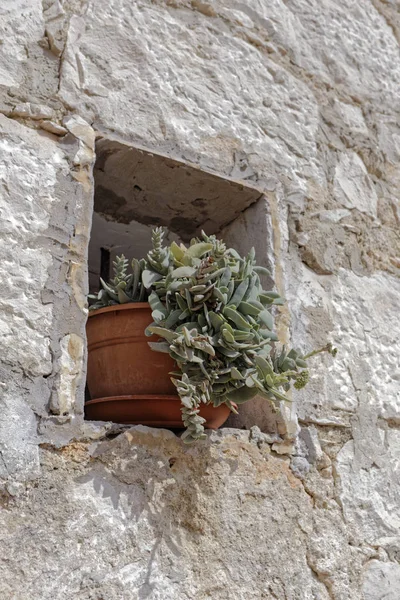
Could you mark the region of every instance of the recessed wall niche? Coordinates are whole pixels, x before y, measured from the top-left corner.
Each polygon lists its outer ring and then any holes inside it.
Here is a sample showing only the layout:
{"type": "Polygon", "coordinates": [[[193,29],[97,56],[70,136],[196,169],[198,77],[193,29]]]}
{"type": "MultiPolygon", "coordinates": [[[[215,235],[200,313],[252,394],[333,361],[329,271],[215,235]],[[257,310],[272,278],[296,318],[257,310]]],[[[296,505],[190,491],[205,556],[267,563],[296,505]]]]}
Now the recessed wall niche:
{"type": "MultiPolygon", "coordinates": [[[[95,190],[93,222],[89,247],[89,286],[91,293],[99,290],[99,277],[108,278],[114,257],[123,253],[128,259],[144,257],[151,246],[151,228],[155,225],[165,226],[169,232],[167,241],[186,242],[201,232],[220,234],[228,244],[242,253],[248,252],[253,245],[256,249],[258,263],[271,268],[270,259],[271,234],[266,200],[260,190],[229,178],[224,178],[189,164],[108,138],[100,138],[96,145],[96,161],[94,171],[95,190]]],[[[276,431],[275,418],[264,401],[255,400],[242,407],[241,416],[227,422],[227,426],[246,427],[257,424],[264,430],[276,431]]]]}
{"type": "Polygon", "coordinates": [[[191,165],[115,141],[102,138],[96,144],[97,158],[94,171],[95,188],[94,211],[89,253],[89,282],[91,291],[97,289],[101,266],[107,262],[107,251],[112,261],[116,254],[123,253],[128,257],[143,257],[150,248],[149,242],[151,226],[160,225],[167,227],[170,232],[169,239],[188,241],[203,230],[207,233],[217,233],[233,221],[247,208],[259,200],[262,195],[260,191],[233,180],[222,178],[191,165]]]}

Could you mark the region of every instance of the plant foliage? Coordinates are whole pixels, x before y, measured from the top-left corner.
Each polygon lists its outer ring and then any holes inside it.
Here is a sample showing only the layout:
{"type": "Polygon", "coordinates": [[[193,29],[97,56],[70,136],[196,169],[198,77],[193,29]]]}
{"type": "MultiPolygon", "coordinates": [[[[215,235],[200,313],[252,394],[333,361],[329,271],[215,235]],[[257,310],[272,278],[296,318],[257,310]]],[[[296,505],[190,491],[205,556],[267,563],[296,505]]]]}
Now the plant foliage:
{"type": "Polygon", "coordinates": [[[254,248],[244,258],[213,235],[192,239],[188,247],[173,242],[168,248],[163,245],[163,228],[155,228],[152,233],[152,248],[145,261],[132,261],[133,274],[127,275],[128,262],[122,255],[114,263],[114,279],[108,284],[102,281],[102,288],[92,309],[119,303],[145,300],[147,296],[152,310],[153,323],[146,329],[146,336],[155,335],[163,341],[149,342],[152,350],[169,353],[179,367],[172,377],[182,403],[182,419],[186,429],[182,437],[187,444],[204,437],[204,420],[198,412],[202,403],[218,406],[225,403],[233,412],[237,412],[238,406],[258,394],[271,401],[277,409],[282,401],[289,401],[285,394],[293,383],[296,389],[306,386],[309,376],[305,359],[295,350],[277,346],[278,339],[274,330],[273,307],[285,303],[276,291],[263,289],[260,276],[271,274],[264,268],[256,265],[254,248]]]}
{"type": "Polygon", "coordinates": [[[97,295],[89,295],[88,298],[95,301],[88,310],[93,310],[109,306],[131,302],[139,302],[146,301],[147,297],[146,287],[142,282],[142,272],[146,262],[143,260],[132,259],[131,264],[132,272],[128,274],[129,261],[122,254],[113,262],[114,278],[107,283],[100,277],[101,289],[97,295]]]}

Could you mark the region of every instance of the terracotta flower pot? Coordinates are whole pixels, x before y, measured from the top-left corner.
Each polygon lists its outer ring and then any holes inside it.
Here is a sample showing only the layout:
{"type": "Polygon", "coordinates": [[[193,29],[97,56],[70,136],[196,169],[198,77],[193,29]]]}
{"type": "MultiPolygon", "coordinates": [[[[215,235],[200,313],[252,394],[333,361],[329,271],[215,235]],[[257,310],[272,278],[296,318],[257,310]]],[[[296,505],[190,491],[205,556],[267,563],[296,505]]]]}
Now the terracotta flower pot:
{"type": "MultiPolygon", "coordinates": [[[[94,420],[114,421],[119,423],[140,424],[156,427],[175,428],[182,428],[180,401],[169,374],[178,368],[168,354],[152,351],[147,342],[152,339],[145,336],[144,330],[152,321],[149,303],[131,303],[99,309],[90,313],[86,328],[88,344],[88,367],[87,382],[91,399],[85,406],[86,418],[94,420]]],[[[200,413],[207,421],[206,427],[216,429],[225,422],[231,412],[225,404],[217,408],[202,405],[200,413]]]]}

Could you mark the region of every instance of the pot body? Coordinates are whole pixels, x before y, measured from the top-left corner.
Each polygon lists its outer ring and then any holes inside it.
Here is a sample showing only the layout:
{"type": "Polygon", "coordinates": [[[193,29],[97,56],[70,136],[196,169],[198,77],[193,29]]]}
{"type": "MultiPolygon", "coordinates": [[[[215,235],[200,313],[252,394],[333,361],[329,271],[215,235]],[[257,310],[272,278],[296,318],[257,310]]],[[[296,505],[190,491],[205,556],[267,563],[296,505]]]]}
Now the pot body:
{"type": "Polygon", "coordinates": [[[170,379],[169,373],[176,368],[175,364],[168,354],[152,351],[148,344],[150,340],[157,341],[152,337],[146,337],[144,333],[147,326],[152,323],[151,310],[148,303],[130,303],[99,309],[90,313],[86,328],[88,344],[88,367],[87,382],[91,399],[95,399],[114,396],[134,395],[153,395],[157,394],[176,395],[176,389],[170,379]]]}
{"type": "MultiPolygon", "coordinates": [[[[148,342],[153,339],[145,336],[144,331],[152,321],[149,303],[130,303],[99,309],[90,313],[86,328],[88,344],[88,365],[87,382],[91,399],[85,405],[85,414],[88,419],[170,428],[182,428],[181,411],[181,403],[170,377],[170,372],[176,370],[176,366],[169,354],[156,352],[149,347],[148,342]]],[[[215,408],[209,405],[201,405],[200,413],[206,420],[206,427],[216,429],[225,422],[231,412],[225,404],[215,408]]]]}

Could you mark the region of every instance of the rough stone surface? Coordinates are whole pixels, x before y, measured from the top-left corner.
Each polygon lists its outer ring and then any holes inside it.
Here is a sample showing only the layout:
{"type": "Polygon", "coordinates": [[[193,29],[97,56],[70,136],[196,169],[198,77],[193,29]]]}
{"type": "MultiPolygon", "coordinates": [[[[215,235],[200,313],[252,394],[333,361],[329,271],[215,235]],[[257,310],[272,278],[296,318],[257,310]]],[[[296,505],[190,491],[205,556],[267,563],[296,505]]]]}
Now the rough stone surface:
{"type": "Polygon", "coordinates": [[[39,120],[44,119],[51,119],[53,116],[53,112],[51,108],[45,106],[34,104],[27,102],[28,103],[19,104],[14,107],[10,114],[11,117],[19,117],[27,119],[39,120]]]}
{"type": "Polygon", "coordinates": [[[248,432],[228,430],[221,434],[212,434],[209,442],[189,450],[171,432],[138,427],[132,429],[110,442],[88,445],[75,443],[57,452],[49,447],[42,450],[43,475],[38,485],[28,487],[27,492],[17,498],[8,498],[1,514],[1,544],[8,547],[7,558],[0,568],[0,592],[2,598],[23,597],[28,589],[31,598],[46,600],[107,598],[111,600],[143,598],[175,599],[180,598],[231,598],[290,597],[294,600],[330,599],[324,585],[316,579],[308,564],[310,560],[308,536],[313,530],[312,502],[285,462],[272,456],[267,443],[260,449],[248,440],[248,432]],[[20,511],[29,511],[30,520],[13,516],[20,511]]]}
{"type": "Polygon", "coordinates": [[[360,213],[365,213],[373,217],[377,216],[377,204],[378,200],[375,188],[369,176],[363,161],[354,153],[344,153],[339,156],[339,161],[335,169],[334,182],[334,197],[338,204],[350,209],[357,209],[360,213]]]}
{"type": "MultiPolygon", "coordinates": [[[[84,299],[87,245],[90,220],[91,189],[76,181],[79,171],[72,172],[70,152],[77,145],[71,138],[70,145],[63,146],[0,115],[0,148],[2,163],[0,170],[1,192],[1,257],[0,276],[3,288],[0,304],[2,316],[0,323],[1,381],[1,397],[0,428],[3,433],[0,443],[2,459],[0,463],[0,477],[11,475],[22,477],[37,476],[37,419],[49,417],[48,406],[51,397],[58,397],[64,414],[68,413],[68,406],[75,403],[76,388],[84,384],[83,375],[85,303],[84,299]],[[68,280],[79,286],[79,290],[64,284],[68,280]]],[[[82,404],[76,411],[82,415],[82,404]]]]}
{"type": "MultiPolygon", "coordinates": [[[[400,596],[399,478],[400,430],[399,313],[400,235],[399,5],[397,1],[369,0],[247,0],[167,0],[63,0],[7,0],[0,6],[0,112],[8,116],[0,119],[1,260],[0,341],[0,597],[12,600],[189,599],[342,600],[397,600],[400,596]],[[171,433],[136,428],[126,432],[118,424],[82,422],[85,351],[84,332],[87,284],[86,261],[94,188],[92,180],[95,136],[157,154],[257,190],[264,196],[223,229],[224,237],[242,252],[255,245],[260,261],[271,269],[278,288],[289,303],[277,312],[280,339],[307,351],[331,341],[339,348],[335,361],[328,354],[313,358],[310,386],[294,395],[293,407],[280,422],[256,399],[225,432],[211,435],[205,445],[188,449],[171,433]]],[[[115,247],[122,230],[114,229],[109,239],[115,247]]],[[[140,245],[145,231],[136,229],[140,245]]],[[[95,174],[100,179],[100,159],[95,174]]]]}
{"type": "Polygon", "coordinates": [[[400,585],[400,567],[398,563],[382,562],[374,560],[367,564],[365,569],[363,586],[365,600],[397,600],[398,596],[398,592],[400,585]]]}

